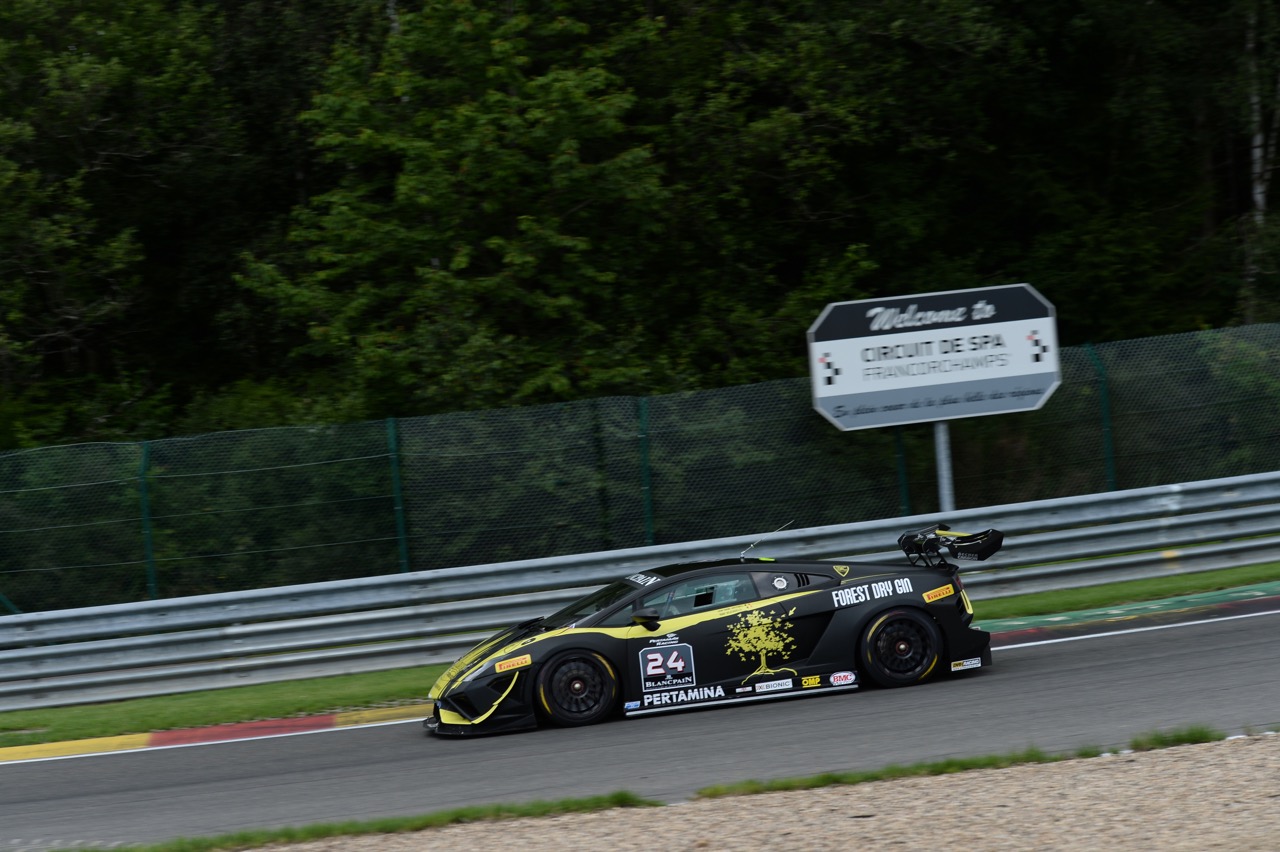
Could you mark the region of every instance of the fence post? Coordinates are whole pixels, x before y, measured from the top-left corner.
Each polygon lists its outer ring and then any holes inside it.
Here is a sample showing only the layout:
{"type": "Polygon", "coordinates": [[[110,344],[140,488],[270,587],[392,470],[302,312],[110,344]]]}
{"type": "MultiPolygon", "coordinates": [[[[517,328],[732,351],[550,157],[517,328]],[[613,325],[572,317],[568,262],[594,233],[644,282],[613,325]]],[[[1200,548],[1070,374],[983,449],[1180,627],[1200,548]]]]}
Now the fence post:
{"type": "Polygon", "coordinates": [[[148,593],[151,600],[156,600],[158,596],[151,511],[149,496],[148,478],[150,450],[150,441],[142,441],[141,446],[141,458],[138,472],[144,558],[146,568],[148,593]]]}
{"type": "Polygon", "coordinates": [[[615,548],[611,528],[611,520],[606,446],[600,412],[600,399],[589,400],[592,417],[592,437],[594,448],[597,477],[596,478],[596,489],[600,520],[600,549],[607,550],[615,548]]]}
{"type": "Polygon", "coordinates": [[[397,422],[395,418],[387,418],[386,423],[388,451],[390,467],[394,514],[395,520],[400,572],[405,573],[410,570],[410,566],[401,474],[399,456],[397,422]]]}
{"type": "Polygon", "coordinates": [[[644,541],[647,546],[655,545],[654,512],[652,496],[649,445],[649,405],[647,396],[637,399],[637,421],[641,483],[641,493],[644,521],[644,541]]]}
{"type": "Polygon", "coordinates": [[[1105,366],[1091,343],[1085,342],[1082,347],[1092,363],[1099,379],[1101,426],[1103,445],[1104,462],[1108,486],[1108,490],[1118,490],[1113,441],[1108,379],[1105,366]]]}
{"type": "Polygon", "coordinates": [[[903,426],[894,426],[895,447],[899,488],[900,516],[907,516],[912,514],[911,509],[908,474],[904,439],[903,434],[903,426]]]}

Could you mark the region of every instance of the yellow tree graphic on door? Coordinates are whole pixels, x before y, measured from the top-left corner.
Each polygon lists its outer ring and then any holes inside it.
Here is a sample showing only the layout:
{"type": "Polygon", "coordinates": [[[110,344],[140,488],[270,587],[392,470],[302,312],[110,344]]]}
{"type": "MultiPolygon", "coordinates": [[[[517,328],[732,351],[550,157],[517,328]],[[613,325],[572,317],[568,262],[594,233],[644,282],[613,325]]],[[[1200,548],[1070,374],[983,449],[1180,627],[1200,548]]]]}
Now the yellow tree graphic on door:
{"type": "Polygon", "coordinates": [[[768,659],[771,655],[784,661],[795,651],[795,639],[787,633],[794,625],[781,619],[796,612],[794,608],[781,617],[774,611],[764,612],[758,609],[745,612],[728,629],[730,637],[726,645],[726,653],[731,655],[736,653],[741,660],[748,662],[758,657],[759,666],[743,680],[744,684],[754,677],[789,672],[795,676],[795,669],[770,667],[768,659]]]}

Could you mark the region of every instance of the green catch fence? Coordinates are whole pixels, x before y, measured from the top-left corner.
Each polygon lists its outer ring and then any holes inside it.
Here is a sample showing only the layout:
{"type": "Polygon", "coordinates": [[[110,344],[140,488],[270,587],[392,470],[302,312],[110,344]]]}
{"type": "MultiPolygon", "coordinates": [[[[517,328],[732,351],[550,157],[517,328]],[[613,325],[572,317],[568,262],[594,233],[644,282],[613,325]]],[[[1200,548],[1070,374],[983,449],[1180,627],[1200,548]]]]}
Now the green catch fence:
{"type": "MultiPolygon", "coordinates": [[[[612,397],[561,404],[325,426],[247,430],[144,442],[58,446],[0,454],[0,612],[36,611],[236,590],[713,538],[933,512],[938,509],[932,424],[841,432],[812,409],[809,379],[798,379],[646,398],[612,397]]],[[[961,509],[1268,471],[1280,466],[1280,325],[1255,325],[1063,349],[1061,386],[1041,410],[949,421],[955,500],[961,509]]]]}

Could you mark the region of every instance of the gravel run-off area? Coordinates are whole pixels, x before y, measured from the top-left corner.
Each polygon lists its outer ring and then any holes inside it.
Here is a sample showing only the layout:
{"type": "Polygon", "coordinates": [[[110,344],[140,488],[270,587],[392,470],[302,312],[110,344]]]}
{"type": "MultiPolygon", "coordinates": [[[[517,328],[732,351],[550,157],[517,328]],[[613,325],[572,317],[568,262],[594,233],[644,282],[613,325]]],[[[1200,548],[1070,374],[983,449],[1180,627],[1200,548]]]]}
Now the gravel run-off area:
{"type": "Polygon", "coordinates": [[[451,825],[412,833],[372,835],[267,847],[278,852],[414,852],[422,850],[508,850],[515,852],[558,852],[581,849],[681,852],[688,850],[910,850],[942,848],[977,850],[1280,850],[1280,735],[1269,733],[1211,743],[988,770],[787,792],[697,800],[654,808],[627,808],[575,815],[451,825]]]}

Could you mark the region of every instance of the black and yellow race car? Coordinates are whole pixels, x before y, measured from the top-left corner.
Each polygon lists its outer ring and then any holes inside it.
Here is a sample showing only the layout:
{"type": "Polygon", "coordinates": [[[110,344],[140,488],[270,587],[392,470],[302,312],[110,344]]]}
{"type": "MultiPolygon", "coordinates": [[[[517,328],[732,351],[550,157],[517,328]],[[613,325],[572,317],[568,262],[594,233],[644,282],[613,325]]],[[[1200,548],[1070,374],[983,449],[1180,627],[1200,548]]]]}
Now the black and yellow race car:
{"type": "Polygon", "coordinates": [[[956,566],[945,558],[984,560],[1001,548],[1004,535],[995,529],[966,535],[938,525],[903,534],[897,541],[908,557],[908,565],[747,557],[661,566],[631,574],[578,600],[552,615],[520,623],[477,645],[446,670],[431,689],[432,714],[423,724],[440,735],[469,735],[535,728],[541,720],[566,727],[590,724],[618,713],[629,717],[685,709],[857,689],[866,679],[885,687],[919,684],[939,672],[961,672],[991,665],[990,634],[972,627],[973,611],[956,566]]]}

